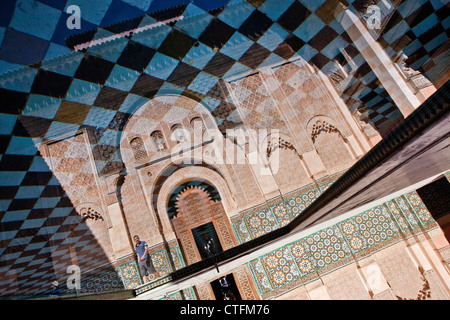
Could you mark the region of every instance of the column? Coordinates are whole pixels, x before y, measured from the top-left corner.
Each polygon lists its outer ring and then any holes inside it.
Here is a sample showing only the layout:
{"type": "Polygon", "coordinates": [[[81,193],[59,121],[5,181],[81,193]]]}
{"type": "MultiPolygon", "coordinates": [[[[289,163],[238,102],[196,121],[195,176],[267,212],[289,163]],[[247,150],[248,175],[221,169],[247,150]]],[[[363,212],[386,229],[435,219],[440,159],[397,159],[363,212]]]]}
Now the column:
{"type": "Polygon", "coordinates": [[[381,46],[372,36],[362,21],[349,9],[345,9],[337,18],[344,28],[356,47],[361,53],[383,86],[387,91],[405,118],[417,108],[420,106],[420,101],[414,94],[396,67],[391,59],[381,46]]]}

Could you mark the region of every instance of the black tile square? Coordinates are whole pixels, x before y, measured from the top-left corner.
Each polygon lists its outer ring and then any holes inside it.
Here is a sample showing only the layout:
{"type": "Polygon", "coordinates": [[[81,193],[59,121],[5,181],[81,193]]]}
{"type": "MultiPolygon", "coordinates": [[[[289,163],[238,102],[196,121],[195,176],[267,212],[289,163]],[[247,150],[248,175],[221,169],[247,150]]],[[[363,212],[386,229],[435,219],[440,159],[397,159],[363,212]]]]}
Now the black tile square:
{"type": "Polygon", "coordinates": [[[286,59],[286,60],[292,57],[296,52],[284,41],[283,40],[273,52],[284,59],[286,59]]]}
{"type": "Polygon", "coordinates": [[[254,43],[242,56],[239,60],[239,62],[253,69],[256,69],[271,53],[271,52],[262,46],[257,43],[254,43]]]}
{"type": "Polygon", "coordinates": [[[114,66],[114,63],[91,55],[86,53],[78,68],[76,72],[74,77],[83,80],[99,84],[104,84],[108,78],[114,66]]]}
{"type": "Polygon", "coordinates": [[[72,80],[70,77],[49,71],[39,69],[32,86],[30,92],[32,93],[44,95],[61,98],[64,98],[71,84],[72,80]]]}
{"type": "Polygon", "coordinates": [[[216,18],[215,17],[205,29],[198,39],[205,44],[212,48],[216,48],[220,49],[225,45],[232,36],[236,30],[227,24],[216,18]]]}
{"type": "Polygon", "coordinates": [[[439,21],[443,21],[450,16],[450,6],[448,5],[444,5],[439,9],[435,11],[435,13],[437,16],[439,21]]]}
{"type": "Polygon", "coordinates": [[[8,200],[13,199],[17,192],[20,187],[18,186],[2,186],[0,189],[1,189],[0,196],[0,200],[8,200]]]}
{"type": "Polygon", "coordinates": [[[193,100],[197,101],[201,101],[205,96],[204,94],[191,90],[186,88],[182,93],[181,95],[183,95],[193,100]]]}
{"type": "MultiPolygon", "coordinates": [[[[24,221],[25,220],[18,220],[16,221],[2,222],[2,231],[15,231],[20,230],[21,227],[24,221]]],[[[23,251],[25,246],[21,246],[19,245],[14,247],[10,246],[6,247],[4,251],[2,252],[2,256],[5,255],[12,253],[21,252],[23,251]]],[[[6,263],[7,262],[2,259],[2,263],[6,263]]]]}
{"type": "Polygon", "coordinates": [[[351,59],[355,58],[358,54],[360,54],[359,50],[353,45],[355,44],[349,43],[349,45],[344,49],[347,54],[349,55],[351,59]]]}
{"type": "Polygon", "coordinates": [[[158,49],[158,52],[162,53],[171,57],[178,60],[182,60],[192,47],[196,41],[196,40],[185,34],[173,28],[172,30],[167,36],[164,41],[158,49]]]}
{"type": "Polygon", "coordinates": [[[167,81],[183,88],[187,88],[192,82],[200,72],[200,70],[182,62],[180,62],[169,77],[168,77],[167,81]]]}
{"type": "Polygon", "coordinates": [[[230,94],[230,93],[227,86],[225,81],[221,79],[220,78],[217,82],[210,90],[206,95],[206,96],[211,97],[218,100],[225,100],[230,94]]]}
{"type": "Polygon", "coordinates": [[[323,49],[330,43],[338,36],[337,32],[333,31],[335,30],[326,25],[309,41],[309,45],[318,51],[320,51],[323,49]]]}
{"type": "Polygon", "coordinates": [[[414,12],[404,19],[411,29],[417,25],[431,14],[434,13],[435,9],[434,8],[430,2],[427,2],[422,5],[421,5],[419,9],[414,12]]]}
{"type": "Polygon", "coordinates": [[[374,90],[378,89],[380,87],[380,83],[378,79],[374,79],[374,80],[367,84],[366,86],[371,89],[374,90]]]}
{"type": "Polygon", "coordinates": [[[150,13],[149,15],[158,21],[165,21],[172,18],[182,15],[187,6],[186,4],[179,4],[181,5],[171,7],[163,10],[158,10],[150,13]]]}
{"type": "Polygon", "coordinates": [[[21,116],[18,121],[17,121],[12,133],[13,135],[26,137],[37,138],[43,138],[47,132],[53,120],[38,117],[26,116],[21,116]]]}
{"type": "Polygon", "coordinates": [[[0,164],[0,171],[28,171],[29,168],[32,162],[34,157],[33,156],[17,155],[12,155],[4,154],[1,159],[0,164]]]}
{"type": "Polygon", "coordinates": [[[56,207],[73,207],[73,205],[69,197],[65,196],[63,197],[61,197],[59,202],[56,205],[56,207]]]}
{"type": "Polygon", "coordinates": [[[8,147],[11,139],[11,135],[0,135],[0,154],[4,154],[8,147]]]}
{"type": "MultiPolygon", "coordinates": [[[[107,129],[122,131],[129,118],[131,117],[131,114],[118,111],[115,115],[113,119],[110,123],[107,129]]],[[[154,95],[156,92],[152,94],[154,95]]]]}
{"type": "MultiPolygon", "coordinates": [[[[410,44],[412,40],[406,34],[399,37],[399,38],[394,41],[390,43],[384,42],[388,45],[395,50],[398,48],[404,48],[410,44]]],[[[386,40],[383,38],[379,40],[377,40],[381,43],[382,43],[386,40]]]]}
{"type": "Polygon", "coordinates": [[[428,53],[424,47],[421,47],[413,53],[409,55],[405,62],[408,65],[410,65],[427,55],[428,53]]]}
{"type": "Polygon", "coordinates": [[[95,106],[100,107],[107,109],[114,110],[118,110],[129,93],[105,86],[101,88],[101,89],[94,103],[95,106]]]}
{"type": "Polygon", "coordinates": [[[285,39],[284,43],[285,42],[296,52],[300,50],[306,43],[301,39],[293,34],[291,34],[285,39]]]}
{"type": "Polygon", "coordinates": [[[53,209],[54,208],[43,208],[39,209],[32,209],[29,214],[27,218],[30,219],[38,219],[47,218],[51,213],[53,209]]]}
{"type": "Polygon", "coordinates": [[[282,27],[291,32],[297,29],[301,23],[307,19],[311,13],[308,9],[297,1],[296,1],[279,17],[278,22],[282,27]]]}
{"type": "Polygon", "coordinates": [[[311,57],[311,62],[316,65],[319,69],[322,69],[326,64],[330,62],[330,59],[319,52],[312,58],[311,57]]]}
{"type": "Polygon", "coordinates": [[[211,115],[214,117],[222,119],[226,119],[236,108],[235,106],[227,103],[228,102],[223,101],[212,111],[211,115]]]}
{"type": "Polygon", "coordinates": [[[100,172],[101,175],[108,175],[112,173],[117,173],[123,170],[124,169],[124,165],[123,162],[115,161],[108,161],[100,172]]]}
{"type": "Polygon", "coordinates": [[[272,24],[272,20],[264,14],[258,10],[254,10],[252,13],[240,27],[238,31],[250,39],[257,42],[259,38],[269,29],[272,24]]]}
{"type": "Polygon", "coordinates": [[[288,59],[294,55],[297,52],[306,44],[303,40],[292,34],[289,34],[283,42],[279,44],[279,45],[274,51],[274,53],[286,59],[288,59]]]}
{"type": "Polygon", "coordinates": [[[361,101],[362,102],[365,104],[377,96],[377,93],[373,91],[370,91],[370,92],[362,97],[359,98],[361,101]]]}
{"type": "Polygon", "coordinates": [[[403,21],[403,17],[399,14],[397,10],[394,10],[391,15],[387,22],[386,26],[383,29],[381,35],[383,35],[390,30],[395,26],[402,21],[403,21]]]}
{"type": "Polygon", "coordinates": [[[255,7],[258,8],[266,1],[264,0],[246,0],[255,7]]]}
{"type": "Polygon", "coordinates": [[[417,39],[417,38],[413,31],[412,30],[408,30],[405,34],[405,36],[409,38],[412,41],[416,39],[417,39]]]}
{"type": "Polygon", "coordinates": [[[33,208],[35,204],[38,199],[37,198],[33,198],[31,199],[13,199],[8,208],[8,212],[9,211],[28,210],[33,208]]]}
{"type": "Polygon", "coordinates": [[[41,198],[44,197],[61,197],[65,195],[65,192],[61,186],[57,185],[47,185],[41,194],[41,198]]]}
{"type": "Polygon", "coordinates": [[[11,114],[18,115],[22,112],[26,105],[28,97],[28,93],[19,92],[0,88],[1,106],[1,110],[0,108],[1,113],[11,114]]]}
{"type": "Polygon", "coordinates": [[[92,153],[95,161],[106,161],[111,160],[111,159],[114,155],[117,149],[116,147],[108,145],[100,145],[98,144],[93,148],[92,153]]]}
{"type": "Polygon", "coordinates": [[[151,98],[157,93],[160,88],[164,83],[164,80],[142,73],[136,81],[133,87],[130,91],[130,93],[136,94],[144,97],[151,98]]]}
{"type": "Polygon", "coordinates": [[[118,34],[131,30],[138,28],[145,16],[140,16],[123,21],[122,21],[106,26],[105,26],[101,29],[104,29],[112,32],[116,34],[118,34]]]}
{"type": "Polygon", "coordinates": [[[127,68],[135,70],[141,72],[145,69],[154,55],[156,51],[153,49],[143,45],[130,40],[117,61],[117,65],[118,64],[127,68]]]}
{"type": "MultiPolygon", "coordinates": [[[[32,237],[30,243],[37,243],[36,237],[41,237],[36,235],[42,231],[41,226],[35,227],[29,227],[29,225],[26,229],[22,229],[18,231],[18,232],[15,236],[15,238],[27,238],[32,237]]],[[[25,261],[24,261],[21,267],[25,267],[29,266],[29,262],[25,261]]],[[[27,246],[28,247],[28,243],[22,251],[23,252],[28,252],[31,250],[26,250],[27,246]]],[[[44,267],[39,264],[39,269],[45,270],[45,267],[44,267]]],[[[51,263],[52,259],[50,257],[49,259],[45,261],[50,261],[51,263]]],[[[29,286],[33,287],[35,285],[31,284],[29,286]]],[[[36,250],[39,252],[42,250],[36,250]]],[[[19,265],[21,264],[17,264],[17,266],[19,265]]],[[[21,258],[23,255],[22,253],[21,258]]]]}
{"type": "Polygon", "coordinates": [[[27,172],[24,178],[21,183],[21,186],[33,186],[38,185],[45,186],[49,182],[53,175],[51,172],[27,172]]]}
{"type": "Polygon", "coordinates": [[[343,52],[339,52],[334,58],[336,61],[337,62],[342,66],[344,66],[347,62],[347,61],[342,53],[343,52]]]}
{"type": "Polygon", "coordinates": [[[442,25],[438,23],[422,34],[418,37],[419,41],[424,45],[431,41],[437,36],[438,36],[445,31],[442,25]]]}
{"type": "Polygon", "coordinates": [[[234,65],[236,61],[229,57],[219,52],[217,52],[214,56],[207,64],[202,70],[213,75],[219,78],[223,77],[230,68],[234,65]]]}

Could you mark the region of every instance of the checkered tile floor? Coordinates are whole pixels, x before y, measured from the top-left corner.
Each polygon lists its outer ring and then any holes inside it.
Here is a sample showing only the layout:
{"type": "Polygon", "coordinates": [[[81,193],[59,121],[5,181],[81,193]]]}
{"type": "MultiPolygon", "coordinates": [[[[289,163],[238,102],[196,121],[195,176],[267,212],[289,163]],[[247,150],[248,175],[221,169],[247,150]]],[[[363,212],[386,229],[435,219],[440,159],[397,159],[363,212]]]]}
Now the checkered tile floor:
{"type": "MultiPolygon", "coordinates": [[[[38,294],[47,290],[47,284],[66,271],[62,268],[75,261],[86,271],[108,262],[86,224],[81,222],[66,191],[38,150],[43,140],[53,140],[62,134],[73,135],[81,128],[91,131],[96,139],[88,144],[80,144],[80,148],[92,147],[97,172],[101,175],[123,168],[118,149],[120,135],[127,120],[134,111],[157,94],[168,92],[188,95],[208,106],[221,130],[240,125],[243,117],[251,114],[256,125],[280,121],[276,116],[264,117],[270,113],[270,104],[261,93],[259,103],[246,112],[236,113],[230,95],[256,94],[248,91],[248,85],[258,85],[254,77],[251,84],[241,80],[230,80],[254,70],[300,57],[330,76],[335,72],[337,61],[350,75],[341,95],[349,108],[368,107],[370,119],[381,132],[387,132],[402,116],[342,27],[330,14],[338,7],[338,1],[258,0],[213,1],[214,3],[174,1],[174,8],[163,10],[164,0],[110,0],[88,1],[17,0],[0,2],[0,71],[8,71],[0,74],[0,93],[2,104],[0,118],[0,241],[0,296],[38,294]],[[64,10],[71,4],[80,5],[82,12],[82,30],[68,30],[65,25],[69,15],[64,10]],[[96,44],[78,51],[71,50],[91,42],[96,44]],[[232,83],[231,87],[225,84],[224,79],[232,83]]],[[[450,21],[448,2],[435,0],[383,1],[341,0],[352,9],[364,15],[369,4],[378,3],[382,9],[382,29],[374,35],[393,58],[400,49],[408,56],[408,65],[421,71],[431,79],[439,79],[447,71],[446,54],[450,21]]],[[[65,173],[66,181],[81,181],[80,186],[89,182],[77,171],[65,173]]],[[[54,153],[64,146],[55,145],[54,153]]],[[[84,160],[79,156],[80,169],[84,160]]]]}

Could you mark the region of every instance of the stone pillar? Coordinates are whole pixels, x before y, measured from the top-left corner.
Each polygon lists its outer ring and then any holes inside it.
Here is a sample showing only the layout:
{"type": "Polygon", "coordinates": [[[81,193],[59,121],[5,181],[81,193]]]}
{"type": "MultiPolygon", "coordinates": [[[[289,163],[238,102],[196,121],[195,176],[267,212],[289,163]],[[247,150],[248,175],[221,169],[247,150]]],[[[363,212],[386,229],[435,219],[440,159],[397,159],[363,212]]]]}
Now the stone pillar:
{"type": "Polygon", "coordinates": [[[331,97],[331,98],[335,103],[337,107],[337,111],[341,115],[351,131],[352,134],[346,138],[354,151],[354,152],[358,158],[362,156],[372,148],[364,136],[351,114],[346,104],[339,95],[329,79],[320,70],[317,74],[326,86],[331,97]]]}
{"type": "Polygon", "coordinates": [[[122,209],[118,191],[119,186],[124,181],[120,181],[120,175],[114,174],[103,179],[103,183],[105,191],[105,203],[107,211],[105,215],[108,227],[108,232],[115,259],[117,259],[134,253],[133,245],[129,233],[128,228],[122,209]]]}
{"type": "Polygon", "coordinates": [[[353,42],[375,74],[405,118],[417,108],[420,104],[419,100],[412,91],[405,80],[402,76],[392,60],[377,41],[372,36],[362,21],[349,9],[345,9],[336,18],[342,25],[353,42]]]}
{"type": "Polygon", "coordinates": [[[369,293],[374,300],[391,300],[395,299],[395,298],[380,268],[376,262],[373,262],[358,268],[359,274],[369,293]]]}
{"type": "Polygon", "coordinates": [[[437,299],[448,299],[450,296],[450,275],[444,265],[442,260],[438,257],[437,253],[428,240],[429,239],[424,239],[421,241],[409,246],[410,251],[409,251],[414,261],[423,272],[424,277],[436,286],[433,291],[437,299]]]}
{"type": "Polygon", "coordinates": [[[316,280],[312,282],[305,285],[307,291],[308,297],[309,295],[310,300],[331,300],[331,298],[328,293],[326,288],[323,284],[321,280],[316,280]]]}
{"type": "Polygon", "coordinates": [[[115,202],[107,206],[108,212],[111,222],[111,228],[109,228],[109,234],[111,241],[112,247],[114,251],[115,257],[122,257],[128,254],[133,253],[133,248],[131,242],[123,216],[119,203],[115,202]]]}

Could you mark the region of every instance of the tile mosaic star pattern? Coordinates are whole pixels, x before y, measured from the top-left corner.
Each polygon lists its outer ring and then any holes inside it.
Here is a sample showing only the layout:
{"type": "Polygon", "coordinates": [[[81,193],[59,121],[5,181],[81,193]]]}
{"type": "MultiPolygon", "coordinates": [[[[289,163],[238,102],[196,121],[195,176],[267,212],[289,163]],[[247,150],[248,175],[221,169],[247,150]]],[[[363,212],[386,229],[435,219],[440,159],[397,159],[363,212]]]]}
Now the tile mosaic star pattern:
{"type": "MultiPolygon", "coordinates": [[[[339,23],[330,16],[330,9],[337,7],[337,1],[309,1],[287,0],[245,1],[241,0],[221,1],[203,5],[178,1],[173,9],[156,11],[164,8],[164,1],[104,0],[96,2],[96,10],[90,10],[92,2],[78,1],[82,9],[82,30],[67,30],[65,24],[69,15],[64,11],[73,1],[1,1],[0,8],[0,70],[9,71],[0,74],[0,93],[2,100],[0,119],[0,158],[1,276],[0,285],[1,295],[39,293],[69,262],[66,253],[71,251],[88,270],[105,263],[106,257],[99,252],[88,226],[80,223],[73,203],[39,151],[42,142],[57,139],[63,134],[72,137],[82,128],[90,132],[90,147],[94,156],[96,174],[102,175],[123,170],[119,149],[120,135],[130,115],[156,95],[183,94],[205,104],[213,114],[220,130],[241,125],[243,119],[232,112],[236,109],[224,81],[248,74],[259,68],[300,58],[322,70],[327,75],[333,74],[337,60],[351,75],[341,94],[349,108],[358,108],[362,101],[369,109],[369,115],[375,125],[383,130],[400,118],[399,112],[339,23]],[[73,52],[73,46],[92,41],[98,43],[83,50],[73,52]],[[38,25],[45,16],[45,29],[38,25]],[[132,34],[125,32],[132,29],[140,31],[132,34]],[[55,268],[50,274],[44,270],[55,268]]],[[[440,75],[449,25],[448,6],[443,1],[406,1],[383,11],[383,21],[388,23],[377,38],[391,55],[402,49],[409,56],[408,63],[436,80],[440,75]]],[[[265,212],[272,215],[265,227],[253,218],[253,228],[249,228],[250,219],[238,228],[242,241],[286,223],[300,206],[270,208],[265,212]]],[[[364,13],[366,1],[348,1],[351,8],[364,13]]]]}
{"type": "Polygon", "coordinates": [[[356,255],[371,251],[369,249],[376,250],[377,246],[383,243],[400,241],[405,233],[410,233],[421,229],[435,226],[433,218],[424,205],[417,193],[414,191],[401,196],[319,231],[293,242],[253,260],[248,263],[260,294],[266,296],[276,294],[276,290],[290,285],[297,286],[309,280],[317,272],[326,272],[334,267],[354,261],[356,255]]]}
{"type": "Polygon", "coordinates": [[[242,212],[243,218],[238,217],[233,219],[233,227],[238,240],[241,243],[251,240],[286,225],[305,210],[318,196],[332,184],[336,180],[332,180],[316,188],[312,188],[308,191],[307,191],[283,201],[271,205],[264,209],[251,213],[242,212]]]}

